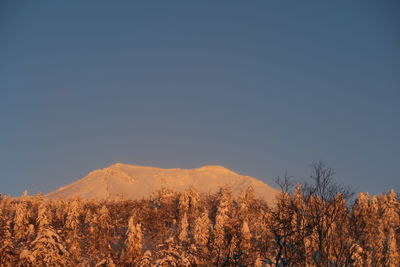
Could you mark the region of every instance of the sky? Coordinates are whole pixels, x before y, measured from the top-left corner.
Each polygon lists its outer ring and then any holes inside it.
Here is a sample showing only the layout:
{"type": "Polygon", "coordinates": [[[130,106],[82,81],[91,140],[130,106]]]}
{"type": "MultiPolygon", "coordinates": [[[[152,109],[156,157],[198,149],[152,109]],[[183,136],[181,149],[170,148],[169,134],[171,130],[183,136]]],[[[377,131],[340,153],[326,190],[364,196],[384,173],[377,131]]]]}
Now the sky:
{"type": "Polygon", "coordinates": [[[400,190],[400,8],[399,1],[96,1],[53,1],[0,1],[0,190],[3,194],[20,195],[26,189],[32,194],[48,192],[81,178],[91,171],[117,162],[166,168],[193,168],[205,165],[221,165],[240,173],[258,178],[275,187],[273,178],[286,174],[302,181],[309,178],[312,162],[321,160],[336,171],[335,181],[376,195],[392,188],[400,190]]]}

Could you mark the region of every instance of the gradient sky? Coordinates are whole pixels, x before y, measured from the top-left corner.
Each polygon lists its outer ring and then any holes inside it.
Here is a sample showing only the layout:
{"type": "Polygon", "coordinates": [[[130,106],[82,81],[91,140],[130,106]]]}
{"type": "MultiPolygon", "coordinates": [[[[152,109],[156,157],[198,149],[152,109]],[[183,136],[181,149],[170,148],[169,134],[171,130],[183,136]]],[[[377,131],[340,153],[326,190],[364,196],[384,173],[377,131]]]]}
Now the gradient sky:
{"type": "Polygon", "coordinates": [[[211,164],[222,165],[240,173],[259,178],[273,185],[272,178],[285,173],[302,179],[309,176],[311,162],[321,160],[336,170],[338,182],[354,187],[358,190],[379,193],[391,188],[400,189],[400,1],[204,1],[77,1],[0,1],[0,192],[19,196],[25,188],[31,193],[48,192],[82,177],[90,171],[116,162],[172,168],[191,168],[211,164]]]}

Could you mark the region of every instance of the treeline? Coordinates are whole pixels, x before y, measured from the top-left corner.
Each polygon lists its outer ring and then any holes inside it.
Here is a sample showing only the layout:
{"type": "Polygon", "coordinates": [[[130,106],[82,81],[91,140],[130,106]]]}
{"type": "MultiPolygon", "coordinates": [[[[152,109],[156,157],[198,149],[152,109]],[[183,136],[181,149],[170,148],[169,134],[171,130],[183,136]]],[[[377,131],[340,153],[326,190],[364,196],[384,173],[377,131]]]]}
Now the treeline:
{"type": "Polygon", "coordinates": [[[350,203],[350,193],[332,182],[330,170],[321,165],[315,167],[312,184],[292,184],[287,178],[280,181],[282,192],[273,205],[254,198],[252,187],[234,198],[229,188],[223,188],[216,194],[202,195],[192,188],[185,192],[176,192],[161,190],[148,199],[134,201],[120,200],[106,202],[90,201],[80,199],[62,200],[50,200],[40,196],[23,196],[19,198],[2,197],[0,201],[0,266],[192,266],[399,266],[399,249],[397,245],[400,237],[399,200],[394,190],[377,197],[361,193],[350,203]]]}

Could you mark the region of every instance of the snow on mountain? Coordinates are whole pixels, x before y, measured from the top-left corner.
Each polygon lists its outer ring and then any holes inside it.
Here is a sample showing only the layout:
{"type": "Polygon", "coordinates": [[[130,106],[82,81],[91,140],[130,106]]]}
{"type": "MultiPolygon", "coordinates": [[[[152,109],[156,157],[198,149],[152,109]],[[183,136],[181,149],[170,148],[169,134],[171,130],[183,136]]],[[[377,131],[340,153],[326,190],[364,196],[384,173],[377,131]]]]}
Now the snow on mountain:
{"type": "Polygon", "coordinates": [[[83,178],[71,184],[67,185],[47,194],[51,198],[68,198],[76,196],[88,199],[114,199],[122,196],[127,199],[137,199],[149,197],[153,191],[163,188],[170,189],[176,191],[182,191],[192,187],[203,193],[215,193],[221,186],[230,186],[234,195],[238,195],[240,191],[245,191],[248,186],[252,186],[256,197],[271,202],[274,200],[277,190],[257,179],[247,176],[240,175],[222,166],[206,166],[194,169],[164,169],[153,167],[131,165],[116,163],[106,168],[93,171],[83,178]]]}

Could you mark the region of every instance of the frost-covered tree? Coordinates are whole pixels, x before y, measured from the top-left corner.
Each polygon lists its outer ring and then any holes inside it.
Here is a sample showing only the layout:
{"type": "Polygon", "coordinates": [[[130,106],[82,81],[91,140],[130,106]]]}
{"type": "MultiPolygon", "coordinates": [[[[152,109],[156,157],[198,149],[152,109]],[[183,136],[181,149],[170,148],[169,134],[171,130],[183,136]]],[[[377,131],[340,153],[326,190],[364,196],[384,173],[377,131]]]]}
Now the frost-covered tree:
{"type": "Polygon", "coordinates": [[[384,266],[384,259],[385,227],[382,216],[382,212],[381,208],[380,201],[377,196],[371,196],[370,203],[368,213],[365,220],[367,222],[367,226],[364,236],[366,236],[366,244],[363,246],[367,248],[365,255],[365,264],[368,266],[384,266]]]}
{"type": "Polygon", "coordinates": [[[15,265],[16,255],[15,251],[15,247],[13,243],[13,238],[12,240],[10,221],[7,221],[4,230],[2,237],[0,240],[0,264],[1,266],[10,267],[15,265]]]}
{"type": "Polygon", "coordinates": [[[207,245],[209,241],[210,237],[210,231],[209,231],[211,223],[207,212],[206,211],[201,214],[201,216],[197,218],[195,222],[194,233],[194,239],[197,247],[202,253],[206,255],[208,254],[208,250],[207,245]]]}
{"type": "Polygon", "coordinates": [[[247,220],[244,220],[242,223],[241,229],[240,248],[242,251],[249,252],[249,251],[251,247],[251,233],[248,224],[247,220]]]}
{"type": "Polygon", "coordinates": [[[178,205],[177,209],[178,213],[177,224],[177,239],[183,243],[187,243],[189,240],[188,229],[189,225],[188,216],[187,216],[189,209],[190,202],[190,198],[188,192],[181,192],[179,196],[178,201],[178,205]]]}
{"type": "Polygon", "coordinates": [[[381,207],[383,212],[382,216],[386,231],[389,232],[390,230],[391,229],[399,227],[400,223],[400,215],[398,211],[399,209],[399,202],[397,199],[397,195],[395,191],[394,190],[390,190],[382,199],[381,203],[381,207]]]}
{"type": "MultiPolygon", "coordinates": [[[[195,188],[191,187],[187,190],[187,194],[189,199],[189,206],[187,214],[188,218],[189,225],[192,226],[194,225],[194,221],[197,219],[200,214],[201,210],[200,211],[201,200],[201,196],[199,192],[195,188]]],[[[190,234],[192,234],[192,231],[190,231],[190,234]]],[[[193,238],[193,236],[190,237],[193,238]]]]}
{"type": "Polygon", "coordinates": [[[142,224],[136,223],[134,216],[131,216],[128,223],[127,238],[125,241],[125,252],[126,262],[133,265],[134,264],[139,260],[142,253],[142,249],[143,235],[141,225],[142,224]]]}
{"type": "Polygon", "coordinates": [[[281,193],[273,205],[252,197],[249,190],[236,197],[226,187],[214,194],[199,194],[191,192],[174,192],[166,190],[150,199],[107,201],[60,200],[44,199],[39,196],[18,198],[0,197],[0,266],[121,266],[291,266],[399,266],[399,245],[400,235],[398,217],[400,210],[397,193],[393,191],[377,196],[360,193],[351,206],[342,193],[322,184],[327,174],[322,169],[316,186],[294,186],[281,193]],[[24,229],[17,237],[19,229],[24,229]]]}
{"type": "Polygon", "coordinates": [[[66,239],[70,253],[78,260],[79,256],[81,253],[81,249],[80,245],[81,235],[80,236],[81,231],[80,224],[81,226],[80,218],[82,207],[81,201],[78,199],[74,199],[71,203],[67,211],[66,224],[67,233],[66,235],[66,239]]]}
{"type": "Polygon", "coordinates": [[[215,221],[213,229],[213,249],[215,261],[216,265],[220,264],[223,259],[221,258],[227,253],[229,253],[229,247],[227,247],[226,238],[226,233],[225,228],[228,223],[229,219],[229,214],[231,207],[231,192],[229,188],[221,188],[217,195],[217,205],[216,210],[215,221]]]}
{"type": "Polygon", "coordinates": [[[100,210],[98,214],[99,228],[102,232],[103,231],[108,234],[111,230],[112,223],[112,219],[111,219],[109,210],[106,205],[102,205],[100,210]]]}
{"type": "Polygon", "coordinates": [[[109,210],[106,205],[102,205],[101,208],[98,213],[98,222],[97,226],[98,236],[99,240],[97,240],[99,247],[101,255],[106,256],[110,254],[111,254],[112,250],[111,244],[112,246],[113,228],[112,221],[109,210]]]}
{"type": "Polygon", "coordinates": [[[38,228],[41,228],[49,226],[50,222],[49,215],[48,217],[48,212],[46,204],[42,201],[41,201],[39,205],[38,210],[36,221],[38,228]]]}
{"type": "Polygon", "coordinates": [[[29,226],[29,210],[28,210],[26,201],[20,200],[16,205],[15,209],[14,224],[13,231],[13,235],[17,240],[26,239],[27,235],[27,231],[29,226]]]}
{"type": "Polygon", "coordinates": [[[110,257],[112,256],[108,256],[104,258],[95,265],[95,267],[116,267],[116,266],[112,258],[110,257]]]}
{"type": "Polygon", "coordinates": [[[201,201],[200,194],[194,187],[190,187],[187,192],[187,193],[189,200],[189,210],[191,214],[196,215],[199,207],[200,199],[201,201]]]}
{"type": "Polygon", "coordinates": [[[238,215],[241,220],[245,219],[249,214],[248,215],[249,208],[252,204],[254,201],[254,190],[252,186],[249,186],[244,193],[243,190],[239,195],[237,202],[238,208],[238,215]]]}
{"type": "Polygon", "coordinates": [[[138,265],[142,267],[151,267],[152,265],[152,255],[151,251],[147,250],[143,255],[140,260],[138,265]]]}
{"type": "MultiPolygon", "coordinates": [[[[360,192],[358,195],[354,205],[352,211],[351,223],[353,231],[353,236],[356,242],[357,248],[353,243],[353,251],[357,252],[357,258],[361,257],[363,261],[359,260],[364,264],[364,261],[367,266],[372,266],[372,258],[371,260],[373,246],[372,242],[375,238],[373,233],[371,231],[375,226],[375,222],[378,217],[377,210],[370,210],[370,198],[368,193],[364,193],[360,192]]],[[[353,252],[352,258],[355,257],[353,252]]]]}
{"type": "Polygon", "coordinates": [[[157,246],[157,259],[155,262],[155,266],[163,266],[167,267],[172,266],[192,266],[191,258],[193,259],[190,254],[191,251],[190,248],[182,247],[175,239],[172,235],[162,243],[157,246]]]}
{"type": "Polygon", "coordinates": [[[50,202],[49,204],[52,209],[54,209],[54,215],[53,217],[55,225],[65,227],[66,221],[66,214],[68,214],[70,207],[70,203],[68,202],[64,199],[58,199],[50,202]]]}
{"type": "Polygon", "coordinates": [[[179,221],[179,227],[178,238],[182,243],[186,243],[189,242],[188,233],[188,225],[189,227],[188,221],[187,214],[185,211],[179,221]]]}
{"type": "Polygon", "coordinates": [[[81,204],[79,200],[77,199],[71,202],[66,214],[67,215],[66,220],[65,227],[71,232],[77,232],[80,225],[80,220],[81,204]]]}
{"type": "Polygon", "coordinates": [[[395,267],[399,266],[400,262],[398,249],[397,247],[397,243],[394,230],[392,229],[390,229],[386,244],[386,255],[385,266],[391,267],[395,267]]]}
{"type": "Polygon", "coordinates": [[[188,212],[189,208],[189,196],[187,192],[184,192],[180,193],[178,201],[178,211],[182,214],[186,212],[188,212]]]}
{"type": "Polygon", "coordinates": [[[31,254],[34,260],[34,266],[69,266],[69,254],[63,243],[61,238],[53,229],[49,228],[42,228],[39,232],[37,237],[31,244],[31,254]]]}
{"type": "Polygon", "coordinates": [[[16,266],[21,267],[30,267],[39,266],[35,263],[35,259],[30,250],[26,249],[21,249],[21,250],[19,254],[19,258],[17,263],[16,266]]]}
{"type": "Polygon", "coordinates": [[[361,267],[365,266],[364,263],[364,261],[362,255],[363,249],[358,244],[354,243],[351,248],[351,254],[352,266],[357,267],[361,267]]]}
{"type": "Polygon", "coordinates": [[[164,243],[159,245],[158,248],[158,258],[156,261],[156,266],[163,266],[167,267],[171,266],[175,267],[176,266],[180,266],[180,264],[183,258],[182,251],[181,247],[177,244],[176,243],[173,237],[169,237],[164,243]]]}
{"type": "Polygon", "coordinates": [[[83,247],[83,251],[95,262],[101,261],[100,260],[102,255],[100,255],[99,250],[99,240],[98,221],[98,217],[96,213],[97,212],[91,212],[93,211],[89,208],[88,208],[85,215],[84,222],[83,242],[82,243],[83,247]]]}

